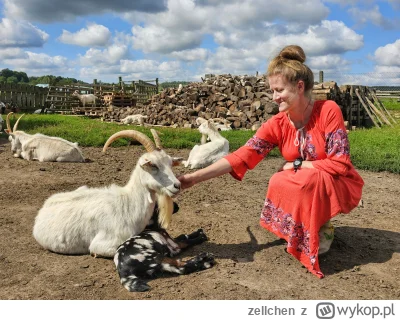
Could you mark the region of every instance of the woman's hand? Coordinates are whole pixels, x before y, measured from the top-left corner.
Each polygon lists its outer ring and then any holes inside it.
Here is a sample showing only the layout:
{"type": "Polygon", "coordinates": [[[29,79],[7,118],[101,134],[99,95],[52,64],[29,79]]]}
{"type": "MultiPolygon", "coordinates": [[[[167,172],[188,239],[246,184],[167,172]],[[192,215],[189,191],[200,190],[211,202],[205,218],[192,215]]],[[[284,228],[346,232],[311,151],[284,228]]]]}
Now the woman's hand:
{"type": "Polygon", "coordinates": [[[285,162],[282,166],[278,171],[291,170],[293,170],[294,166],[293,168],[293,162],[285,162]]]}
{"type": "Polygon", "coordinates": [[[181,182],[181,188],[182,190],[185,189],[192,187],[195,183],[194,179],[193,179],[191,174],[187,174],[183,175],[176,178],[181,182]]]}

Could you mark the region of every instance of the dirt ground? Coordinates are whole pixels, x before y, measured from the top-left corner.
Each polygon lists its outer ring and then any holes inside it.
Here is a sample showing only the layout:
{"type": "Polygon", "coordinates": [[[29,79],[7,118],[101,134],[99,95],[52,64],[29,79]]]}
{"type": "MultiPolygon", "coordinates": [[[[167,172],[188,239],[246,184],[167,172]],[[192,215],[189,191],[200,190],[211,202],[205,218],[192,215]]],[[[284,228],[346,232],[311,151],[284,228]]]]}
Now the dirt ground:
{"type": "MultiPolygon", "coordinates": [[[[85,163],[49,163],[29,162],[11,157],[8,140],[0,139],[1,183],[0,194],[0,299],[137,299],[211,300],[218,299],[264,299],[400,299],[400,224],[399,217],[400,175],[359,171],[366,182],[363,196],[364,207],[355,209],[350,215],[340,215],[333,220],[336,229],[335,240],[329,253],[319,262],[326,277],[322,280],[306,271],[299,262],[284,251],[285,246],[278,238],[260,227],[258,221],[269,177],[277,170],[282,160],[274,158],[267,159],[260,163],[256,169],[248,172],[243,182],[238,182],[228,175],[205,182],[181,193],[177,199],[181,211],[175,215],[169,231],[172,236],[192,232],[202,227],[210,240],[181,254],[184,259],[206,251],[215,254],[217,265],[205,271],[183,276],[165,276],[149,281],[152,290],[144,293],[130,293],[121,285],[112,260],[92,257],[88,255],[72,256],[56,254],[45,250],[37,244],[32,235],[33,222],[36,215],[46,198],[57,192],[69,191],[83,185],[102,186],[114,183],[121,185],[126,183],[138,157],[144,152],[141,146],[132,146],[121,148],[110,148],[107,155],[103,155],[100,148],[83,148],[84,156],[92,161],[85,163]]],[[[167,150],[168,154],[186,157],[190,150],[167,150]]],[[[177,175],[190,170],[178,166],[176,170],[177,175]]]]}

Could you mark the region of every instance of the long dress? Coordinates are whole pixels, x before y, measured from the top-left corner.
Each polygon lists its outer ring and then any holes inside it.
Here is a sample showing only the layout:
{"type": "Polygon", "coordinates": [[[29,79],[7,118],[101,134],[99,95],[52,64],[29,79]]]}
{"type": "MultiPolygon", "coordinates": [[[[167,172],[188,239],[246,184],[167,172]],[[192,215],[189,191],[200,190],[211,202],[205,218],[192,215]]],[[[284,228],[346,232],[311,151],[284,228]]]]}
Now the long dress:
{"type": "Polygon", "coordinates": [[[277,146],[286,161],[293,161],[300,156],[301,152],[300,148],[303,147],[303,158],[313,163],[314,168],[301,168],[296,172],[292,170],[286,170],[275,173],[270,179],[265,201],[261,214],[260,225],[288,242],[287,251],[297,259],[312,273],[320,278],[325,277],[320,269],[318,258],[319,242],[319,237],[318,233],[321,226],[340,213],[348,213],[357,206],[361,198],[364,182],[351,163],[348,137],[344,124],[342,113],[338,105],[333,100],[315,101],[310,118],[304,129],[304,145],[298,143],[299,132],[290,122],[287,113],[281,112],[274,116],[262,125],[251,139],[242,147],[225,157],[232,166],[231,175],[238,180],[242,180],[247,170],[252,169],[277,146]]]}

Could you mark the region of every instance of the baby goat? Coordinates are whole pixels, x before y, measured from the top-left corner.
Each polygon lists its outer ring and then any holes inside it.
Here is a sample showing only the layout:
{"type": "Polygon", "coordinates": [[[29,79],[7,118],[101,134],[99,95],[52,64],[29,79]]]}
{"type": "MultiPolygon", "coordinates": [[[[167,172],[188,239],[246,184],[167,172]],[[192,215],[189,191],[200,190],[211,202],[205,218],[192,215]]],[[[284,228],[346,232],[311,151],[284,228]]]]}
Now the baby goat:
{"type": "Polygon", "coordinates": [[[228,154],[229,150],[229,141],[221,136],[212,120],[206,120],[200,117],[196,119],[196,123],[200,125],[198,129],[202,135],[201,141],[201,145],[195,145],[191,151],[187,160],[182,162],[186,167],[190,166],[191,169],[194,169],[206,167],[211,164],[228,154]],[[212,141],[206,143],[207,137],[212,141]]]}
{"type": "MultiPolygon", "coordinates": [[[[202,229],[187,235],[182,234],[173,240],[164,228],[160,227],[160,222],[158,216],[159,212],[157,207],[155,208],[152,220],[152,224],[148,225],[144,231],[137,235],[130,238],[118,247],[114,260],[120,279],[121,283],[127,290],[132,292],[139,291],[146,291],[151,288],[144,279],[154,278],[159,274],[163,272],[167,272],[179,274],[187,274],[211,268],[215,263],[212,253],[203,253],[195,257],[184,262],[180,260],[171,258],[184,249],[205,242],[207,238],[202,229]]],[[[174,201],[174,208],[173,213],[177,212],[179,208],[174,201]]]]}

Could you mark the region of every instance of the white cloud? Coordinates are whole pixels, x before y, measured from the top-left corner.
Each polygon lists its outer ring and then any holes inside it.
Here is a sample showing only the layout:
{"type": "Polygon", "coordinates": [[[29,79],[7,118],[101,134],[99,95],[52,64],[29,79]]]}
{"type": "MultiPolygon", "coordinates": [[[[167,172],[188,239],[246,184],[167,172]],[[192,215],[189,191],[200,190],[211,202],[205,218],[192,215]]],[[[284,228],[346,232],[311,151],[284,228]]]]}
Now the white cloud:
{"type": "Polygon", "coordinates": [[[321,70],[325,72],[345,72],[349,70],[350,66],[350,61],[343,59],[340,55],[332,54],[320,56],[315,56],[308,59],[307,64],[315,73],[321,70]]]}
{"type": "Polygon", "coordinates": [[[48,40],[49,36],[47,33],[41,30],[28,22],[22,21],[17,21],[13,19],[3,18],[0,23],[0,47],[42,47],[44,43],[48,40]]]}
{"type": "Polygon", "coordinates": [[[374,55],[374,59],[379,66],[398,67],[400,67],[400,39],[399,39],[393,43],[389,44],[385,45],[387,46],[380,47],[375,51],[374,55]]]}
{"type": "Polygon", "coordinates": [[[19,58],[24,57],[24,51],[19,48],[7,48],[5,49],[0,49],[0,60],[4,60],[15,59],[19,58]]]}
{"type": "Polygon", "coordinates": [[[86,51],[85,55],[79,57],[80,64],[83,66],[95,66],[101,65],[103,66],[119,64],[120,60],[127,57],[128,53],[128,47],[125,45],[115,44],[103,50],[96,49],[92,48],[86,51]]]}
{"type": "Polygon", "coordinates": [[[155,25],[147,27],[135,26],[132,28],[133,38],[133,48],[141,50],[145,53],[154,52],[166,54],[175,51],[190,49],[199,46],[201,43],[201,33],[191,32],[185,31],[173,32],[155,25]]]}
{"type": "Polygon", "coordinates": [[[42,53],[37,53],[26,51],[22,54],[20,53],[17,57],[9,58],[4,60],[4,62],[11,66],[12,70],[24,71],[30,76],[38,75],[51,74],[55,75],[59,74],[63,74],[66,76],[73,71],[67,58],[60,56],[50,56],[46,54],[42,53]]]}
{"type": "Polygon", "coordinates": [[[153,52],[165,54],[175,51],[194,49],[200,45],[203,35],[207,34],[212,35],[219,44],[235,47],[244,46],[240,41],[266,39],[270,31],[278,32],[281,27],[277,27],[275,23],[277,19],[285,21],[290,25],[295,25],[294,29],[300,32],[305,29],[307,25],[318,23],[329,14],[329,10],[318,0],[309,0],[300,2],[296,0],[285,1],[277,0],[270,0],[267,6],[264,0],[236,0],[227,2],[213,2],[206,6],[199,6],[195,0],[168,0],[168,11],[155,14],[146,14],[140,16],[136,13],[124,15],[124,18],[134,24],[141,22],[140,26],[136,25],[132,28],[134,48],[142,50],[147,53],[153,52]],[[233,35],[237,35],[239,42],[235,41],[233,35]],[[310,6],[314,10],[309,10],[310,6]]]}
{"type": "Polygon", "coordinates": [[[177,61],[167,61],[161,62],[154,60],[121,60],[121,72],[125,74],[126,78],[150,80],[157,78],[157,77],[163,79],[163,81],[171,80],[186,79],[189,75],[187,71],[183,69],[181,64],[177,61]]]}
{"type": "Polygon", "coordinates": [[[400,20],[386,18],[381,14],[378,4],[370,8],[364,10],[357,7],[354,7],[348,10],[348,11],[352,16],[356,22],[359,26],[369,23],[371,23],[377,26],[381,27],[385,29],[391,29],[395,28],[400,25],[400,20]]]}
{"type": "Polygon", "coordinates": [[[133,11],[148,12],[152,13],[166,10],[165,1],[161,0],[133,0],[129,1],[123,0],[114,0],[112,1],[106,0],[29,0],[4,0],[4,11],[6,16],[33,21],[47,22],[71,21],[80,16],[96,15],[109,12],[122,13],[133,11]]]}
{"type": "Polygon", "coordinates": [[[64,30],[62,34],[58,39],[62,42],[67,44],[71,44],[81,46],[106,46],[109,41],[110,41],[111,37],[111,33],[107,27],[94,23],[89,23],[87,27],[80,30],[74,33],[64,30]]]}
{"type": "Polygon", "coordinates": [[[236,49],[222,48],[222,47],[217,49],[217,52],[208,59],[205,64],[205,68],[204,73],[222,74],[224,73],[239,74],[254,74],[258,71],[260,71],[260,66],[261,60],[253,56],[252,50],[244,49],[236,49]]]}
{"type": "Polygon", "coordinates": [[[281,44],[281,46],[291,44],[297,44],[301,45],[308,55],[319,56],[317,55],[336,54],[341,54],[350,51],[354,51],[360,49],[363,45],[363,36],[357,33],[353,30],[347,27],[343,22],[337,21],[333,21],[323,20],[320,25],[314,25],[309,27],[304,33],[298,34],[290,34],[283,36],[276,36],[270,39],[269,43],[273,45],[274,43],[281,44]]]}
{"type": "Polygon", "coordinates": [[[175,51],[170,54],[170,56],[179,60],[188,62],[191,61],[202,61],[206,60],[210,53],[209,50],[202,48],[197,48],[195,49],[191,49],[179,51],[175,51]]]}

